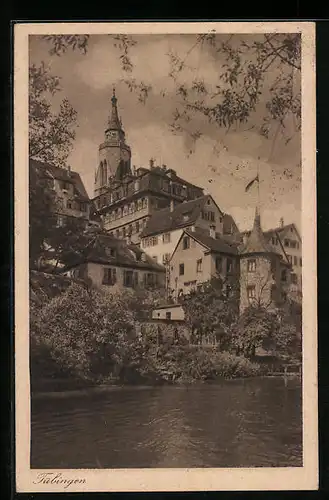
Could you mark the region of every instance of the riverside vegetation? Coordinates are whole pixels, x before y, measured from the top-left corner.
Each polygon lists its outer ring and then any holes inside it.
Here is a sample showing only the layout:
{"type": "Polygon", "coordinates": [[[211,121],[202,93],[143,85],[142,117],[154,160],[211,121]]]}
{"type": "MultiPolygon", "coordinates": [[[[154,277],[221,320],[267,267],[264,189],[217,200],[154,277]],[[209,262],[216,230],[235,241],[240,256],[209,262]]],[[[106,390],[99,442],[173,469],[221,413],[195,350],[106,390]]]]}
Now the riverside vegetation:
{"type": "MultiPolygon", "coordinates": [[[[275,324],[274,315],[264,310],[249,311],[241,317],[229,316],[231,337],[228,341],[228,330],[222,329],[215,336],[223,341],[210,346],[191,345],[186,338],[179,338],[174,341],[164,335],[160,344],[157,337],[155,324],[145,336],[139,333],[143,324],[142,316],[147,317],[152,304],[151,295],[144,291],[126,291],[112,295],[105,289],[96,289],[81,283],[72,282],[65,290],[41,304],[32,299],[30,310],[31,374],[32,386],[49,379],[63,379],[69,383],[82,385],[148,383],[156,384],[169,383],[187,383],[225,378],[248,377],[266,374],[266,369],[263,365],[253,362],[251,353],[254,348],[265,343],[275,344],[278,352],[284,348],[286,352],[293,349],[296,343],[296,332],[291,325],[275,324]]],[[[210,325],[204,325],[205,331],[210,332],[210,325]]],[[[200,324],[199,335],[204,333],[200,324]]]]}

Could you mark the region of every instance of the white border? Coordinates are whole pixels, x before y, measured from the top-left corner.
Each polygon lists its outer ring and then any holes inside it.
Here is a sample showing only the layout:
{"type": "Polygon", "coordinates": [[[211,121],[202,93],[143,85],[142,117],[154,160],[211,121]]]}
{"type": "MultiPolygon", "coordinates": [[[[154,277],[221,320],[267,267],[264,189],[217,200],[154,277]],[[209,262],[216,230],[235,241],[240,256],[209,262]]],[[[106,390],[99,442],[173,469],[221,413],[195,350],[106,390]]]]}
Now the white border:
{"type": "Polygon", "coordinates": [[[64,23],[16,24],[14,31],[14,138],[15,226],[15,326],[16,420],[16,487],[18,492],[61,492],[160,491],[313,490],[318,488],[317,382],[317,292],[316,269],[316,180],[315,39],[315,23],[303,22],[257,22],[201,23],[197,22],[175,23],[64,23]],[[28,34],[43,34],[88,33],[93,34],[116,33],[138,34],[185,33],[203,33],[212,31],[220,33],[302,32],[302,223],[303,257],[303,426],[304,431],[303,456],[303,467],[296,468],[212,469],[157,469],[55,470],[68,478],[85,478],[85,483],[72,485],[65,490],[62,485],[36,484],[36,478],[41,471],[29,469],[30,441],[30,414],[28,317],[29,313],[28,290],[28,34]]]}

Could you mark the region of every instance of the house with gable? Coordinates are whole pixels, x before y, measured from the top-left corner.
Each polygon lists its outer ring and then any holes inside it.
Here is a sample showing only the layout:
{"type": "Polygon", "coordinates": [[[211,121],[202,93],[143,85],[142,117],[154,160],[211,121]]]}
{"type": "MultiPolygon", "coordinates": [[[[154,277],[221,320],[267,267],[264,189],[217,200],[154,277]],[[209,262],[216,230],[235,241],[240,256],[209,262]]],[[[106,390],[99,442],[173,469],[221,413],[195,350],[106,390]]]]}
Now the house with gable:
{"type": "Polygon", "coordinates": [[[224,283],[236,283],[239,278],[239,265],[238,244],[228,243],[224,238],[214,234],[210,234],[207,230],[193,226],[192,228],[185,228],[182,232],[171,257],[169,265],[169,295],[174,300],[178,300],[180,296],[188,293],[204,283],[209,281],[214,277],[221,277],[224,283]]]}
{"type": "Polygon", "coordinates": [[[240,234],[236,225],[232,217],[223,213],[216,203],[212,196],[208,194],[193,200],[182,203],[171,209],[162,210],[153,214],[141,234],[141,247],[158,262],[164,264],[168,263],[174,250],[184,231],[189,228],[196,228],[213,237],[220,236],[230,241],[240,241],[240,234]]]}

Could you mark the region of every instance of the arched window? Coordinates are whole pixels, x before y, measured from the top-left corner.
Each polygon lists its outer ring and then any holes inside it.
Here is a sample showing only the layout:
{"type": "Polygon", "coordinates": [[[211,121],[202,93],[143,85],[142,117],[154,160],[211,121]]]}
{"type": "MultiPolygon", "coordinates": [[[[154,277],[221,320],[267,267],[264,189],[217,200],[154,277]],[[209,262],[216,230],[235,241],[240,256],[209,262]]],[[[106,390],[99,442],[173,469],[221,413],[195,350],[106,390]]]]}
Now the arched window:
{"type": "Polygon", "coordinates": [[[105,158],[103,166],[103,184],[107,185],[107,163],[105,158]]]}
{"type": "Polygon", "coordinates": [[[100,186],[104,185],[103,184],[103,163],[101,160],[99,170],[99,174],[100,186]]]}

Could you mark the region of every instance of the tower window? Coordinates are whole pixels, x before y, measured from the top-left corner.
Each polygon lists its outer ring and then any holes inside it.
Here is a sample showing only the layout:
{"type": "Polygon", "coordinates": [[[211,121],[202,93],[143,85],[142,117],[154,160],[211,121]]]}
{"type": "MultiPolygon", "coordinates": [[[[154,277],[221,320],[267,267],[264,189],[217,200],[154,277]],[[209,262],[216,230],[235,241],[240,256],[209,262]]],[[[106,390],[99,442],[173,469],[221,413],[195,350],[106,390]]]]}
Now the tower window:
{"type": "Polygon", "coordinates": [[[254,259],[249,259],[248,262],[248,272],[255,272],[256,270],[256,260],[254,259]]]}
{"type": "Polygon", "coordinates": [[[249,302],[250,302],[256,298],[256,289],[255,285],[252,285],[247,287],[247,295],[249,302]]]}

